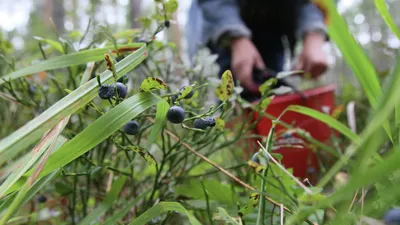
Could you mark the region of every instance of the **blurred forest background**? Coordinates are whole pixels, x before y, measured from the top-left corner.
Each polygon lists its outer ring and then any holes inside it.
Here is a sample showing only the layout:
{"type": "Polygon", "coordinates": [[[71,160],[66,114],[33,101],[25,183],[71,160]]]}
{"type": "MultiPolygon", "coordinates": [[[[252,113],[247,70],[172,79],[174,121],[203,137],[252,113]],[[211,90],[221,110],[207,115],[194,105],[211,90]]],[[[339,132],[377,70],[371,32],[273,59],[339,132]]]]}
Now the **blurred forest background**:
{"type": "MultiPolygon", "coordinates": [[[[8,40],[13,46],[7,53],[19,59],[38,52],[38,46],[33,36],[52,38],[56,37],[50,18],[52,18],[60,36],[66,35],[73,36],[75,32],[84,32],[91,18],[92,25],[104,25],[113,31],[118,31],[128,28],[139,28],[137,18],[150,12],[153,8],[153,0],[0,0],[0,44],[6,45],[8,40]]],[[[378,13],[372,0],[339,0],[338,7],[340,13],[344,15],[354,36],[364,48],[378,68],[378,73],[384,77],[395,60],[396,49],[400,48],[400,41],[391,33],[378,13]]],[[[327,83],[335,82],[339,84],[341,96],[345,99],[355,98],[354,85],[357,85],[355,79],[348,68],[342,60],[339,51],[327,43],[327,50],[330,54],[330,63],[332,68],[327,75],[322,78],[322,82],[327,83]]],[[[186,45],[184,35],[188,9],[192,0],[179,0],[180,6],[178,12],[175,16],[172,28],[165,32],[159,34],[158,38],[175,42],[186,60],[186,45]]],[[[400,0],[386,0],[392,15],[398,25],[400,25],[400,0]]]]}

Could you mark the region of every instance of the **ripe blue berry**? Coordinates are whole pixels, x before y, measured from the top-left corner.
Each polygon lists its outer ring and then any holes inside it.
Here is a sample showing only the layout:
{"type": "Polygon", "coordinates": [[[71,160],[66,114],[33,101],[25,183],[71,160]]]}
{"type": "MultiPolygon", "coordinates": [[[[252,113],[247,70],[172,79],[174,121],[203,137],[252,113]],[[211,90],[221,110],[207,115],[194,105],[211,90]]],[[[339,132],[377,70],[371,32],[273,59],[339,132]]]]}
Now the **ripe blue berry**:
{"type": "Polygon", "coordinates": [[[127,88],[123,83],[117,82],[116,85],[118,96],[121,98],[125,98],[127,94],[127,88]]]}
{"type": "Polygon", "coordinates": [[[30,94],[34,94],[36,90],[36,87],[34,85],[30,84],[29,87],[28,91],[30,94]]]}
{"type": "Polygon", "coordinates": [[[258,157],[259,153],[260,152],[256,152],[252,157],[252,161],[256,163],[260,164],[260,161],[258,157]]]}
{"type": "Polygon", "coordinates": [[[179,97],[177,95],[173,95],[172,97],[171,95],[171,100],[173,104],[177,99],[179,97]]]}
{"type": "Polygon", "coordinates": [[[117,80],[117,82],[119,82],[125,84],[127,83],[129,78],[127,74],[123,75],[122,77],[117,80]]]}
{"type": "Polygon", "coordinates": [[[128,122],[124,125],[124,127],[123,128],[125,133],[130,135],[134,135],[138,133],[139,133],[140,127],[138,123],[139,122],[137,122],[133,120],[132,120],[128,122]]]}
{"type": "Polygon", "coordinates": [[[174,106],[170,107],[167,113],[167,119],[172,123],[179,124],[177,123],[182,123],[185,118],[185,113],[184,109],[178,106],[174,106]]]}
{"type": "Polygon", "coordinates": [[[47,199],[44,195],[40,195],[37,200],[38,200],[39,203],[43,203],[47,201],[47,199]]]}
{"type": "MultiPolygon", "coordinates": [[[[194,92],[192,89],[191,92],[187,94],[184,98],[187,99],[189,99],[193,97],[194,93],[194,92]]],[[[181,91],[187,86],[183,85],[182,85],[179,90],[180,91],[181,91]]]]}
{"type": "Polygon", "coordinates": [[[202,118],[198,119],[195,119],[194,124],[194,128],[199,129],[205,130],[209,125],[208,125],[207,121],[202,118]]]}
{"type": "Polygon", "coordinates": [[[123,129],[126,134],[130,135],[134,135],[138,133],[140,129],[140,127],[138,123],[136,121],[132,120],[130,121],[123,126],[123,129]]]}
{"type": "Polygon", "coordinates": [[[170,22],[171,21],[167,20],[164,22],[164,26],[168,28],[170,27],[170,22]]]}
{"type": "Polygon", "coordinates": [[[111,85],[101,85],[101,86],[98,91],[98,94],[101,99],[109,99],[113,97],[115,93],[114,92],[114,87],[111,85]]]}
{"type": "Polygon", "coordinates": [[[205,123],[206,121],[207,126],[212,127],[214,127],[216,124],[216,122],[214,118],[210,117],[205,117],[207,118],[204,118],[205,123]]]}
{"type": "Polygon", "coordinates": [[[384,215],[384,220],[387,225],[400,225],[400,208],[394,208],[386,212],[385,217],[384,215]]]}

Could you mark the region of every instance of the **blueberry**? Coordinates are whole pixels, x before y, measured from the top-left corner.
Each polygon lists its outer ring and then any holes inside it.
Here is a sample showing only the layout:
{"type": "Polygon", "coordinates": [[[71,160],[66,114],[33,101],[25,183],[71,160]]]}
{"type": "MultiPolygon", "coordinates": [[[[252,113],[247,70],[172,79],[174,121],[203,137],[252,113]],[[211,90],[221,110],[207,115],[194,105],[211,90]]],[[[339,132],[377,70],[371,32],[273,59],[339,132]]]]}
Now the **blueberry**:
{"type": "Polygon", "coordinates": [[[118,96],[121,98],[125,98],[127,94],[127,88],[123,83],[117,82],[116,85],[118,96]]]}
{"type": "Polygon", "coordinates": [[[178,106],[174,106],[170,107],[167,113],[167,119],[172,123],[179,124],[177,123],[182,123],[185,118],[185,114],[184,109],[178,106]]]}
{"type": "Polygon", "coordinates": [[[199,129],[205,130],[209,125],[208,124],[206,120],[202,118],[198,119],[195,119],[194,124],[194,128],[199,129]]]}
{"type": "Polygon", "coordinates": [[[168,28],[170,27],[170,22],[171,21],[167,20],[165,21],[164,22],[164,26],[168,28]]]}
{"type": "Polygon", "coordinates": [[[47,199],[44,195],[40,195],[37,200],[38,200],[39,203],[43,203],[47,201],[47,199]]]}
{"type": "Polygon", "coordinates": [[[115,93],[114,92],[114,87],[111,85],[103,85],[99,88],[98,93],[99,97],[102,99],[109,99],[113,97],[115,93]]]}
{"type": "Polygon", "coordinates": [[[387,225],[400,225],[400,208],[394,208],[386,212],[385,217],[384,215],[384,220],[387,225]]]}
{"type": "Polygon", "coordinates": [[[307,173],[309,174],[313,174],[317,172],[316,168],[312,167],[308,167],[310,168],[307,168],[307,173]]]}
{"type": "Polygon", "coordinates": [[[171,98],[172,103],[173,103],[177,100],[178,96],[176,95],[172,95],[171,98]]]}
{"type": "Polygon", "coordinates": [[[123,126],[123,129],[126,134],[130,135],[134,135],[138,133],[140,128],[139,124],[136,121],[132,120],[130,121],[123,126]]]}
{"type": "Polygon", "coordinates": [[[205,117],[207,118],[204,118],[205,123],[206,121],[207,126],[212,127],[214,127],[216,124],[216,122],[214,118],[210,117],[205,117]]]}
{"type": "Polygon", "coordinates": [[[127,83],[129,78],[127,74],[123,75],[122,77],[117,80],[117,82],[119,82],[125,84],[127,83]]]}
{"type": "MultiPolygon", "coordinates": [[[[192,89],[191,92],[186,95],[185,98],[185,99],[189,99],[194,95],[194,91],[192,89]]],[[[181,91],[186,87],[188,86],[182,85],[179,90],[180,91],[181,91]]]]}
{"type": "Polygon", "coordinates": [[[260,164],[260,161],[258,157],[259,153],[260,152],[256,152],[252,157],[252,161],[256,163],[260,164]]]}
{"type": "Polygon", "coordinates": [[[28,91],[30,94],[34,94],[36,90],[36,87],[34,85],[30,84],[29,87],[28,91]]]}
{"type": "Polygon", "coordinates": [[[283,138],[287,139],[292,137],[292,134],[290,133],[284,133],[283,138]]]}

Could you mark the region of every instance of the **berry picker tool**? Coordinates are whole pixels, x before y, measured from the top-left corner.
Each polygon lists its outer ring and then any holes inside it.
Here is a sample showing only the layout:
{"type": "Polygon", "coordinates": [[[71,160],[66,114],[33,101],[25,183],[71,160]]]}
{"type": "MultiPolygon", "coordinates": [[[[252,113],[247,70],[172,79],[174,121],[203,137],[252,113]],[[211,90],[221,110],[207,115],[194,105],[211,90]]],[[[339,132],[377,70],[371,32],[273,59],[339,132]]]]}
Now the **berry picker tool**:
{"type": "Polygon", "coordinates": [[[277,78],[278,80],[274,88],[278,88],[282,86],[285,86],[290,88],[304,100],[308,99],[307,98],[305,94],[301,91],[294,85],[289,82],[285,77],[289,75],[298,75],[302,73],[303,72],[298,71],[292,72],[286,72],[278,73],[269,69],[262,69],[254,68],[253,71],[253,80],[254,78],[256,83],[263,83],[267,80],[271,78],[277,78]]]}

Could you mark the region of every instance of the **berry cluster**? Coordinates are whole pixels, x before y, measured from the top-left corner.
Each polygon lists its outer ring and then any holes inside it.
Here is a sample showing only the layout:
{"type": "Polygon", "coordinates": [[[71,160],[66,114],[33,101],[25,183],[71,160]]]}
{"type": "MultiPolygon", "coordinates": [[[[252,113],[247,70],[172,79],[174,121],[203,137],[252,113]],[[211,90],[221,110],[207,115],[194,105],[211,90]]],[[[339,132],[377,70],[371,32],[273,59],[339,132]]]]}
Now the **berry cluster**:
{"type": "MultiPolygon", "coordinates": [[[[118,97],[124,99],[127,95],[127,87],[124,85],[128,82],[128,77],[129,76],[125,75],[118,79],[118,80],[115,84],[109,85],[101,85],[101,86],[98,91],[98,94],[101,99],[110,99],[114,97],[115,95],[115,89],[116,89],[118,97]]],[[[128,122],[123,126],[123,130],[126,134],[130,135],[134,135],[138,133],[140,129],[139,123],[134,120],[132,120],[128,122]]]]}
{"type": "Polygon", "coordinates": [[[194,126],[196,129],[200,129],[204,130],[208,127],[214,127],[216,123],[215,119],[211,117],[207,117],[203,118],[197,119],[194,121],[194,126]]]}
{"type": "Polygon", "coordinates": [[[115,89],[116,87],[118,97],[123,99],[124,98],[127,96],[127,88],[124,84],[120,82],[116,82],[116,84],[108,85],[101,85],[101,86],[98,91],[98,94],[101,99],[110,99],[114,97],[115,95],[115,89]]]}

